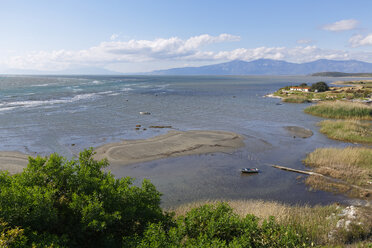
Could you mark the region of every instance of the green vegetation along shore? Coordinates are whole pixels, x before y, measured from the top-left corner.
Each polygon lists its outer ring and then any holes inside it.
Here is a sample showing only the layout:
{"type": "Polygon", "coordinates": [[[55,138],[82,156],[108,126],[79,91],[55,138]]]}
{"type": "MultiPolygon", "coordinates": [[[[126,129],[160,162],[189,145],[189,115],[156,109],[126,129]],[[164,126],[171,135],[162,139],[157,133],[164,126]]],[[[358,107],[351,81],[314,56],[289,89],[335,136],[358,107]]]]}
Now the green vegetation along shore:
{"type": "Polygon", "coordinates": [[[363,143],[372,144],[372,123],[368,122],[364,122],[353,120],[325,120],[317,124],[321,127],[320,132],[324,134],[328,137],[332,139],[344,141],[349,142],[363,143]]]}
{"type": "Polygon", "coordinates": [[[372,80],[358,80],[354,81],[338,81],[331,84],[349,85],[353,86],[343,86],[341,87],[337,86],[329,87],[325,82],[319,82],[309,86],[306,84],[301,84],[298,86],[288,86],[281,88],[272,94],[266,96],[276,97],[281,98],[283,102],[296,103],[316,102],[323,101],[334,101],[338,100],[367,102],[372,101],[372,80]]]}
{"type": "Polygon", "coordinates": [[[305,164],[313,168],[315,172],[325,176],[326,177],[314,176],[307,177],[306,183],[317,189],[340,192],[355,197],[355,196],[370,199],[372,195],[372,149],[365,147],[348,147],[346,148],[319,148],[307,155],[304,161],[305,164]]]}
{"type": "Polygon", "coordinates": [[[305,109],[305,113],[327,118],[349,119],[372,120],[372,106],[367,104],[351,102],[341,101],[335,102],[321,102],[315,105],[310,106],[305,109]]]}
{"type": "Polygon", "coordinates": [[[49,158],[30,158],[29,163],[23,172],[13,175],[0,171],[0,246],[5,247],[216,247],[308,247],[324,245],[333,246],[351,244],[366,246],[372,235],[372,222],[369,208],[351,206],[345,207],[334,205],[318,207],[298,206],[289,206],[277,203],[260,201],[250,202],[239,202],[233,201],[228,203],[218,202],[196,205],[188,209],[179,207],[174,211],[160,209],[160,194],[149,181],[144,180],[141,187],[132,185],[132,178],[115,179],[111,173],[101,170],[108,165],[107,160],[94,161],[92,149],[81,152],[79,158],[69,161],[56,154],[52,154],[49,158]]]}

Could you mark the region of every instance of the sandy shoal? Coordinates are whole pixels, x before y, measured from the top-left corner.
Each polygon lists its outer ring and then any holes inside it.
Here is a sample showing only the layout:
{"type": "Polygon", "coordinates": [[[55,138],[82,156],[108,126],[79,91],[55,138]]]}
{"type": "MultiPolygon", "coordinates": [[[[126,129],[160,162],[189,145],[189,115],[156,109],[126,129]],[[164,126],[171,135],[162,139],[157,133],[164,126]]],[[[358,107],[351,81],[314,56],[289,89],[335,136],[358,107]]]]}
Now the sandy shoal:
{"type": "Polygon", "coordinates": [[[1,151],[0,154],[0,170],[8,170],[10,174],[13,174],[22,172],[25,167],[26,167],[28,163],[28,157],[30,156],[19,152],[15,152],[1,151]]]}
{"type": "Polygon", "coordinates": [[[106,144],[95,149],[96,155],[93,157],[98,160],[105,158],[107,158],[110,164],[119,165],[124,165],[170,157],[219,152],[230,152],[240,147],[244,146],[243,137],[240,135],[232,132],[218,131],[176,131],[172,130],[166,134],[143,140],[125,140],[121,142],[106,144]]]}
{"type": "Polygon", "coordinates": [[[284,128],[289,134],[295,136],[293,137],[307,138],[311,137],[313,134],[314,133],[310,130],[302,127],[294,126],[285,126],[284,128]]]}

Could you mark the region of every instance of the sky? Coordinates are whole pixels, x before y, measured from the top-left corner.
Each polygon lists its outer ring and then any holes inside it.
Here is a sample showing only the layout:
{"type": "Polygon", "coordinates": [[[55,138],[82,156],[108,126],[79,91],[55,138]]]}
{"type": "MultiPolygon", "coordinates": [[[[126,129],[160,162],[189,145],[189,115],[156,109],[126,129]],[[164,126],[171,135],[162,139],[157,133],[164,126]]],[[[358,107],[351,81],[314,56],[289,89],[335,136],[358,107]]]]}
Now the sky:
{"type": "Polygon", "coordinates": [[[238,0],[127,0],[91,0],[87,1],[65,0],[0,0],[0,73],[21,70],[29,70],[49,72],[83,68],[100,68],[125,73],[145,72],[176,67],[195,66],[220,63],[238,59],[248,61],[264,58],[300,63],[322,59],[345,60],[355,59],[372,63],[372,1],[368,0],[308,0],[262,0],[258,1],[238,0]]]}

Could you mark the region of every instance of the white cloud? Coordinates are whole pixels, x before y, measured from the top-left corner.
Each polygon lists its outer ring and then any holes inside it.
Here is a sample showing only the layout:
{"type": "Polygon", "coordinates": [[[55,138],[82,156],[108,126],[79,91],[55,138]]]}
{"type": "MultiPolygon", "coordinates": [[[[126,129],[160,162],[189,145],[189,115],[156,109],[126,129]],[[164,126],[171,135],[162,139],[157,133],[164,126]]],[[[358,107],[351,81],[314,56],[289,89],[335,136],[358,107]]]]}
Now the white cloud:
{"type": "Polygon", "coordinates": [[[356,28],[358,24],[358,21],[354,19],[345,19],[347,20],[342,20],[329,24],[323,26],[322,29],[329,31],[342,31],[351,30],[356,28]]]}
{"type": "MultiPolygon", "coordinates": [[[[89,66],[90,67],[113,67],[118,68],[120,64],[129,64],[138,65],[138,71],[143,71],[141,65],[146,65],[148,69],[153,63],[154,67],[160,64],[166,66],[173,67],[177,64],[181,65],[185,63],[192,65],[196,65],[221,62],[239,59],[248,61],[262,58],[284,60],[297,63],[312,61],[318,59],[335,59],[339,60],[354,59],[359,59],[372,62],[372,54],[367,52],[359,53],[352,53],[340,50],[328,50],[319,48],[315,45],[311,45],[291,47],[269,47],[245,48],[239,48],[231,50],[208,51],[205,47],[209,44],[220,42],[238,41],[240,37],[228,34],[223,34],[216,36],[212,36],[204,33],[203,35],[191,37],[187,39],[181,39],[177,37],[165,38],[150,40],[108,41],[103,42],[97,45],[86,49],[75,51],[64,50],[52,51],[42,51],[34,52],[21,56],[13,56],[9,55],[7,59],[3,60],[2,64],[8,68],[41,70],[46,71],[52,71],[61,70],[69,68],[89,66]]],[[[356,37],[352,40],[353,44],[369,44],[371,36],[364,37],[356,37]]],[[[122,72],[126,72],[124,67],[122,72]]]]}
{"type": "Polygon", "coordinates": [[[113,34],[110,36],[110,40],[112,40],[112,41],[117,39],[119,36],[118,34],[113,34]]]}
{"type": "Polygon", "coordinates": [[[298,45],[299,44],[309,44],[314,43],[314,41],[309,39],[301,39],[296,41],[298,45]]]}
{"type": "Polygon", "coordinates": [[[367,46],[372,46],[372,33],[365,36],[365,37],[361,35],[357,35],[353,36],[349,39],[349,43],[350,43],[352,47],[367,46]]]}
{"type": "Polygon", "coordinates": [[[172,37],[167,39],[161,38],[153,40],[132,40],[124,42],[122,41],[109,41],[103,42],[96,46],[87,49],[76,51],[71,51],[61,50],[49,52],[43,51],[30,53],[25,56],[16,56],[10,57],[7,61],[8,67],[26,69],[30,67],[34,69],[45,70],[65,69],[72,65],[90,65],[101,66],[109,63],[130,62],[139,62],[159,60],[181,59],[196,54],[201,47],[209,44],[221,42],[234,41],[238,41],[241,37],[228,34],[221,34],[217,36],[213,36],[206,34],[192,37],[186,40],[183,40],[177,37],[172,37]]]}
{"type": "Polygon", "coordinates": [[[215,53],[201,53],[194,57],[194,59],[198,58],[199,59],[203,58],[213,60],[236,60],[236,59],[249,61],[252,60],[264,58],[267,59],[284,60],[292,62],[300,63],[312,61],[319,59],[324,59],[345,60],[353,58],[356,59],[358,58],[349,53],[344,51],[332,50],[327,50],[321,49],[315,46],[299,46],[291,48],[283,47],[261,47],[249,49],[243,48],[236,49],[231,51],[226,51],[215,53]]]}

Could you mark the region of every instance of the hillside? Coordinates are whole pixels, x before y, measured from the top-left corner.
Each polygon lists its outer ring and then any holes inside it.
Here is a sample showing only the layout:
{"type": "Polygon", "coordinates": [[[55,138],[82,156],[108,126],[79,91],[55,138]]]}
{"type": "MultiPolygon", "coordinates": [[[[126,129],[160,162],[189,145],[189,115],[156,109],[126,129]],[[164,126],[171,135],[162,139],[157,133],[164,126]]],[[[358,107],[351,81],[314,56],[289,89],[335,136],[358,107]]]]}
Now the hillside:
{"type": "Polygon", "coordinates": [[[372,63],[353,60],[341,61],[323,59],[300,64],[277,60],[265,59],[260,59],[248,62],[240,60],[236,60],[229,62],[211,65],[196,67],[191,67],[175,68],[171,69],[154,71],[147,74],[156,75],[306,75],[323,71],[334,71],[350,73],[362,73],[372,71],[372,63]]]}
{"type": "Polygon", "coordinates": [[[319,73],[315,73],[311,74],[311,76],[315,76],[330,77],[372,77],[372,73],[353,73],[335,72],[317,72],[319,73]]]}

